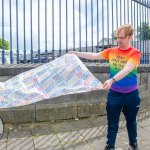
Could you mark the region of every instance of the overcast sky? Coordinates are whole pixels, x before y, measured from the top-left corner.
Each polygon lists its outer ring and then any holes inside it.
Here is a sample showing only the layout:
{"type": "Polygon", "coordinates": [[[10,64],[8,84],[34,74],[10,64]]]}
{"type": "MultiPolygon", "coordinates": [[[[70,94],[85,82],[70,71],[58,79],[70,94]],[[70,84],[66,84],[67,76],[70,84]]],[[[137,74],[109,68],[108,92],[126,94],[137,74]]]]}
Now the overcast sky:
{"type": "MultiPolygon", "coordinates": [[[[123,23],[128,23],[127,15],[127,11],[129,7],[129,15],[131,16],[131,0],[129,0],[130,4],[127,5],[128,0],[125,0],[125,5],[126,15],[124,15],[124,0],[121,0],[121,14],[120,11],[120,0],[118,0],[118,10],[116,13],[116,0],[114,0],[113,10],[114,10],[113,20],[114,22],[114,31],[117,27],[116,18],[118,14],[118,25],[123,23]],[[120,13],[122,20],[120,23],[120,13]],[[124,16],[126,16],[126,20],[124,21],[124,16]]],[[[97,35],[100,41],[102,37],[102,0],[99,0],[99,33],[97,34],[97,0],[93,0],[93,45],[97,45],[97,35]]],[[[32,9],[33,13],[33,49],[36,50],[38,49],[38,0],[33,0],[33,5],[32,9]]],[[[40,49],[45,51],[45,0],[40,0],[40,49]]],[[[19,40],[19,49],[24,49],[24,36],[23,13],[23,0],[18,0],[18,18],[19,40]]],[[[25,16],[26,43],[26,49],[31,49],[31,37],[30,6],[30,0],[25,0],[26,11],[25,16]]],[[[54,49],[59,49],[59,0],[54,0],[54,49]]],[[[66,48],[66,0],[61,0],[61,48],[64,49],[66,48]]],[[[68,48],[73,48],[73,0],[68,0],[68,48]]],[[[48,43],[47,41],[48,46],[48,50],[52,50],[52,0],[47,0],[47,25],[48,43]]],[[[4,0],[4,36],[6,40],[10,40],[10,18],[9,0],[4,0]]],[[[85,23],[86,19],[85,6],[85,0],[80,0],[81,4],[81,46],[85,47],[86,41],[86,28],[85,23]]],[[[16,0],[11,0],[12,6],[11,17],[12,15],[12,40],[13,38],[12,45],[13,49],[16,49],[16,0]]],[[[75,48],[79,47],[79,0],[74,0],[75,4],[75,48]]],[[[87,30],[88,34],[87,39],[89,47],[92,43],[91,34],[92,29],[91,26],[91,0],[87,0],[87,6],[88,10],[87,19],[87,30]]],[[[108,37],[107,20],[107,0],[104,0],[104,37],[108,37]]],[[[109,37],[111,36],[112,30],[112,6],[111,4],[112,0],[108,0],[109,8],[109,37]]],[[[2,37],[2,0],[0,0],[0,37],[2,37]]],[[[137,19],[138,18],[139,12],[134,14],[137,19]]],[[[132,22],[135,27],[138,25],[136,23],[132,22]]],[[[135,12],[137,12],[137,7],[135,7],[135,12]]],[[[129,19],[129,23],[131,23],[131,17],[129,19]]]]}

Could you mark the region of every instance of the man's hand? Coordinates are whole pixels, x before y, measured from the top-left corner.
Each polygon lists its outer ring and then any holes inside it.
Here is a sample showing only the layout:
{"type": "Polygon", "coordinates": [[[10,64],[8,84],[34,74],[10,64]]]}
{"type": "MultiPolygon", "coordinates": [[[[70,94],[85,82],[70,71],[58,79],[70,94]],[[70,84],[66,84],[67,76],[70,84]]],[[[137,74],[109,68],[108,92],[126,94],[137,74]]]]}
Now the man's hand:
{"type": "Polygon", "coordinates": [[[76,54],[76,51],[69,51],[68,54],[76,54]]]}
{"type": "Polygon", "coordinates": [[[112,78],[107,80],[106,80],[104,84],[103,85],[103,90],[109,90],[111,86],[113,83],[113,79],[112,78]]]}

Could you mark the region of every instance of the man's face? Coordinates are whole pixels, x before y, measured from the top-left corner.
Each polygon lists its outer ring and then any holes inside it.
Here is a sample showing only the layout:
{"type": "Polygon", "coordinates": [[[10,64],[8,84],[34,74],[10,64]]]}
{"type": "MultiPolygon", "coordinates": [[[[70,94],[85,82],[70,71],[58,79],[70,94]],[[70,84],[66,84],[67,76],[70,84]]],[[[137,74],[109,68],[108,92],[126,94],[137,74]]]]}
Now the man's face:
{"type": "Polygon", "coordinates": [[[117,35],[117,39],[118,47],[124,49],[128,48],[128,46],[129,46],[132,39],[132,36],[129,36],[125,37],[125,30],[123,29],[119,31],[117,35]]]}

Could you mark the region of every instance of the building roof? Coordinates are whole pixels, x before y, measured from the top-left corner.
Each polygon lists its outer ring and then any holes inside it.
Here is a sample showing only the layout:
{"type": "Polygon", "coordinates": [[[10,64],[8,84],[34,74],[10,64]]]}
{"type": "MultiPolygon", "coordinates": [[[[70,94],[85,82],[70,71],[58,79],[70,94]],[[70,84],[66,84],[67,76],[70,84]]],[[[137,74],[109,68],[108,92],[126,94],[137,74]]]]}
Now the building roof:
{"type": "Polygon", "coordinates": [[[116,46],[117,45],[117,41],[115,39],[111,38],[103,38],[97,45],[97,46],[101,47],[105,46],[104,47],[108,46],[106,47],[116,46]]]}

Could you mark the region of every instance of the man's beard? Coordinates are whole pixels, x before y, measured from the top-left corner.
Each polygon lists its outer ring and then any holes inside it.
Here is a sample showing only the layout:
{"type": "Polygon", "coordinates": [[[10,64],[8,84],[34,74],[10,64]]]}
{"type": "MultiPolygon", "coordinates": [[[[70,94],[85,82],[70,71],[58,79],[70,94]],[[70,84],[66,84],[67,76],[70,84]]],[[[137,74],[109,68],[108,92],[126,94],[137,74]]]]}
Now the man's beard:
{"type": "Polygon", "coordinates": [[[123,44],[124,43],[120,42],[119,41],[118,46],[123,46],[123,44]]]}

